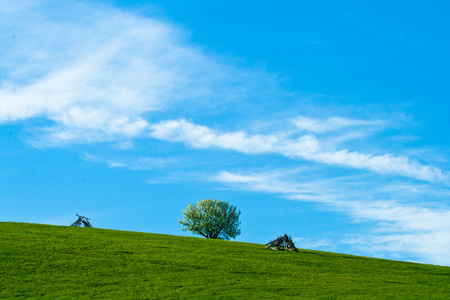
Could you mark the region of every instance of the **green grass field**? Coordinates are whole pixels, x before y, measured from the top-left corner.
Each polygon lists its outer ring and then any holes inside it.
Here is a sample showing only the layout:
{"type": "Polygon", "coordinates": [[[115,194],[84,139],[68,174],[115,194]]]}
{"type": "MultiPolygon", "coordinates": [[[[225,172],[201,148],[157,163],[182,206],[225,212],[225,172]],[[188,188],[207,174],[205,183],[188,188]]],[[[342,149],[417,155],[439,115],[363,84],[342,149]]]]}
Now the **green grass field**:
{"type": "Polygon", "coordinates": [[[0,298],[55,298],[162,299],[336,299],[450,299],[450,267],[445,267],[377,259],[306,250],[295,252],[266,250],[264,245],[144,233],[19,223],[0,222],[0,298]]]}

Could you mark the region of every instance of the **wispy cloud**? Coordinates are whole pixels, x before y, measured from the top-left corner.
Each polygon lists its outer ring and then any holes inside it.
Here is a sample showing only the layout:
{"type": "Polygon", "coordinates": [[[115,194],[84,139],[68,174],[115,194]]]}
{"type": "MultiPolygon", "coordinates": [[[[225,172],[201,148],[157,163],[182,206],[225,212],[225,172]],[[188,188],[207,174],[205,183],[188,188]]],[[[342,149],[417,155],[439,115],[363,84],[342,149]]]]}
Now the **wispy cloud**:
{"type": "MultiPolygon", "coordinates": [[[[406,184],[393,191],[393,185],[389,186],[390,192],[387,199],[385,192],[386,188],[383,183],[378,187],[367,189],[368,182],[364,182],[359,178],[349,177],[314,180],[308,179],[308,174],[302,176],[295,182],[291,181],[281,172],[272,172],[245,174],[233,173],[223,171],[211,178],[234,189],[239,189],[278,194],[287,199],[322,203],[327,210],[331,209],[351,217],[355,222],[372,224],[372,229],[364,234],[356,235],[348,234],[330,246],[330,240],[320,246],[327,247],[331,250],[337,246],[335,243],[349,244],[356,248],[383,257],[388,252],[390,257],[395,257],[396,253],[412,255],[422,262],[450,265],[448,254],[450,247],[450,209],[436,204],[433,200],[442,199],[441,197],[448,197],[450,192],[446,189],[419,186],[419,190],[414,190],[414,184],[408,184],[409,188],[405,189],[406,184]],[[430,203],[417,203],[413,201],[420,201],[427,194],[430,203]],[[410,201],[407,203],[400,203],[406,199],[410,201]],[[411,191],[405,196],[406,190],[411,191]],[[400,196],[397,202],[396,195],[400,196]]],[[[313,241],[309,241],[314,247],[318,247],[313,241]]]]}
{"type": "Polygon", "coordinates": [[[416,160],[413,160],[403,156],[395,156],[392,154],[376,155],[360,153],[356,151],[351,152],[346,149],[333,152],[321,152],[315,153],[312,159],[324,163],[339,165],[346,167],[350,167],[358,169],[365,169],[382,174],[393,174],[417,179],[432,182],[448,181],[448,176],[443,171],[436,167],[432,166],[424,166],[416,160]]]}
{"type": "Polygon", "coordinates": [[[335,243],[332,240],[328,239],[318,239],[306,238],[302,238],[296,237],[298,238],[293,238],[293,240],[297,245],[297,246],[302,248],[320,250],[322,249],[330,251],[332,249],[334,250],[336,247],[335,243]]]}
{"type": "Polygon", "coordinates": [[[258,75],[223,64],[185,41],[183,32],[167,22],[162,22],[155,19],[138,17],[115,9],[69,1],[63,3],[51,1],[40,1],[31,5],[2,6],[0,10],[1,18],[8,21],[3,29],[10,40],[0,44],[2,75],[0,83],[0,123],[39,117],[54,121],[54,126],[43,132],[42,137],[51,145],[70,142],[88,142],[138,137],[149,124],[142,116],[151,112],[162,111],[179,102],[187,102],[191,105],[197,101],[206,102],[215,93],[220,92],[222,101],[236,97],[244,88],[239,82],[256,82],[258,75]]]}
{"type": "Polygon", "coordinates": [[[449,178],[437,167],[423,165],[414,159],[389,153],[378,155],[345,149],[330,149],[328,142],[315,135],[342,129],[384,126],[382,121],[334,117],[323,120],[300,116],[287,122],[295,125],[295,130],[287,132],[250,134],[244,130],[219,132],[209,127],[195,124],[184,119],[168,120],[156,123],[148,119],[178,103],[184,103],[188,106],[220,97],[220,101],[226,101],[245,91],[264,84],[254,84],[270,76],[263,73],[254,73],[221,63],[219,58],[208,56],[199,49],[186,42],[181,31],[171,24],[150,18],[143,18],[110,8],[68,1],[53,8],[54,1],[49,0],[27,5],[6,6],[0,9],[2,18],[9,21],[4,29],[10,34],[10,42],[1,44],[2,66],[4,74],[0,79],[0,123],[41,117],[51,121],[52,125],[34,130],[35,135],[32,144],[38,147],[55,146],[71,143],[90,143],[108,141],[124,142],[134,138],[149,137],[172,142],[183,142],[194,148],[209,148],[228,149],[251,155],[273,153],[296,159],[300,159],[349,168],[362,169],[378,173],[398,175],[433,182],[444,181],[449,178]],[[298,137],[289,133],[300,130],[306,132],[298,137]]]}
{"type": "Polygon", "coordinates": [[[116,144],[114,148],[122,150],[129,150],[134,149],[133,142],[129,140],[121,142],[117,144],[116,144]]]}
{"type": "Polygon", "coordinates": [[[305,135],[295,138],[291,138],[284,133],[268,135],[260,134],[250,135],[242,131],[220,133],[205,126],[193,124],[185,119],[164,121],[150,126],[152,137],[173,142],[182,142],[194,148],[219,148],[233,150],[245,153],[252,154],[274,153],[293,158],[298,158],[327,164],[344,166],[344,167],[368,170],[383,174],[393,174],[432,182],[447,181],[447,176],[439,168],[432,166],[424,166],[417,161],[401,156],[395,156],[391,154],[379,155],[366,154],[347,150],[329,151],[322,149],[319,141],[315,136],[305,135]]]}
{"type": "Polygon", "coordinates": [[[104,158],[105,155],[99,156],[93,155],[86,152],[81,158],[87,161],[91,161],[105,164],[106,165],[111,168],[123,168],[131,170],[152,170],[172,166],[179,163],[179,159],[173,158],[149,157],[138,157],[136,158],[124,157],[104,158]]]}
{"type": "Polygon", "coordinates": [[[426,232],[414,231],[410,233],[401,233],[399,234],[391,233],[383,235],[381,234],[368,234],[357,236],[350,236],[343,241],[343,243],[351,245],[371,255],[376,255],[380,257],[386,257],[387,252],[391,258],[403,258],[406,254],[413,257],[412,261],[450,266],[450,261],[448,257],[448,251],[450,243],[450,234],[447,228],[442,230],[430,231],[426,232]]]}
{"type": "Polygon", "coordinates": [[[292,122],[297,128],[308,132],[321,133],[331,131],[337,131],[346,128],[358,126],[378,126],[383,125],[383,122],[378,120],[371,120],[347,119],[339,117],[332,117],[325,120],[317,119],[310,118],[305,116],[300,116],[292,120],[292,122]]]}
{"type": "Polygon", "coordinates": [[[243,131],[233,132],[219,133],[205,126],[194,124],[183,119],[179,120],[170,120],[151,125],[151,136],[158,139],[167,140],[173,142],[183,142],[195,148],[209,148],[213,147],[239,151],[240,152],[251,154],[272,153],[279,153],[303,155],[316,151],[317,147],[317,143],[313,136],[304,136],[295,141],[287,140],[281,136],[275,135],[262,135],[264,134],[249,135],[243,131]]]}
{"type": "Polygon", "coordinates": [[[294,184],[285,182],[284,183],[277,180],[278,176],[274,176],[273,173],[270,175],[262,173],[258,174],[247,174],[247,175],[232,173],[223,171],[218,174],[212,177],[212,179],[229,185],[235,187],[240,188],[244,188],[248,190],[260,192],[276,193],[287,194],[300,194],[304,190],[298,184],[294,184]]]}

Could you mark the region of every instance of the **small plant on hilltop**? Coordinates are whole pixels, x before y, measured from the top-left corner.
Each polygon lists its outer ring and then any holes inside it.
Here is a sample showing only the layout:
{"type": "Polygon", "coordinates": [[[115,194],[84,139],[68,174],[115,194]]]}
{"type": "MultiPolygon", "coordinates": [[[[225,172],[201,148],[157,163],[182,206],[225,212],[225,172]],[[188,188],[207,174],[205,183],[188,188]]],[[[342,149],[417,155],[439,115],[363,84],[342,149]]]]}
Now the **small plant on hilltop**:
{"type": "Polygon", "coordinates": [[[229,240],[230,238],[234,238],[241,233],[239,226],[240,224],[239,217],[241,213],[236,207],[231,205],[227,202],[210,199],[205,199],[196,203],[195,205],[189,204],[183,212],[184,216],[184,220],[178,220],[183,226],[183,231],[188,230],[195,234],[201,235],[207,238],[216,239],[222,239],[229,240]]]}

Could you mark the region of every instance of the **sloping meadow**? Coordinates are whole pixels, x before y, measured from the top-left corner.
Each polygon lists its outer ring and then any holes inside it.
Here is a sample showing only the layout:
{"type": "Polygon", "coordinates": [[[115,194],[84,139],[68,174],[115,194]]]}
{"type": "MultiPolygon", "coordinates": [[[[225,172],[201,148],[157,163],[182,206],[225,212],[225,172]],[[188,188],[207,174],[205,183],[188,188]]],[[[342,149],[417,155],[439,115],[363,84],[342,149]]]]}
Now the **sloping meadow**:
{"type": "Polygon", "coordinates": [[[445,267],[369,258],[299,249],[299,252],[266,250],[264,245],[189,237],[85,228],[2,222],[0,226],[0,298],[24,297],[71,298],[77,297],[88,298],[173,299],[247,299],[318,298],[361,298],[450,299],[450,267],[445,267]]]}

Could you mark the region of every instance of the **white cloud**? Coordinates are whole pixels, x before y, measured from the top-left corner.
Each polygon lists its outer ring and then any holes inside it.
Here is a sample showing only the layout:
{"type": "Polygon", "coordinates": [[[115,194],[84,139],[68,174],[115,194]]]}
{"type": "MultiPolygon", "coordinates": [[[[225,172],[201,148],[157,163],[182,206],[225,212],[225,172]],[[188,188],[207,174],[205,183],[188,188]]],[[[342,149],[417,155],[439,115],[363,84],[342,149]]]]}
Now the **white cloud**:
{"type": "Polygon", "coordinates": [[[431,231],[445,229],[450,232],[450,211],[445,209],[434,209],[417,206],[411,206],[400,204],[394,201],[377,201],[368,203],[358,202],[344,202],[338,204],[345,206],[345,210],[357,218],[361,218],[367,220],[371,220],[389,222],[379,228],[390,231],[394,228],[401,231],[414,231],[418,230],[427,231],[431,231]]]}
{"type": "Polygon", "coordinates": [[[129,138],[139,136],[148,126],[148,122],[139,117],[131,118],[125,115],[113,114],[105,110],[97,110],[90,108],[73,107],[52,117],[57,122],[59,126],[46,130],[46,139],[59,143],[82,141],[82,142],[97,141],[112,139],[119,137],[129,138]]]}
{"type": "Polygon", "coordinates": [[[92,161],[94,162],[98,160],[99,159],[95,156],[90,154],[91,153],[85,152],[83,156],[81,158],[86,161],[92,161]]]}
{"type": "Polygon", "coordinates": [[[55,122],[51,130],[44,130],[47,139],[40,144],[57,144],[65,142],[87,142],[136,137],[148,125],[142,115],[163,110],[178,102],[208,101],[207,97],[213,97],[213,91],[220,93],[223,101],[233,98],[242,90],[241,82],[257,82],[258,74],[231,68],[206,55],[199,49],[188,44],[183,38],[183,33],[172,25],[150,18],[139,17],[103,6],[98,7],[77,2],[40,1],[32,5],[14,9],[5,7],[0,8],[1,18],[8,21],[1,28],[11,35],[11,40],[0,45],[2,76],[0,80],[0,123],[42,117],[55,122]]]}
{"type": "Polygon", "coordinates": [[[145,181],[147,182],[145,183],[152,184],[161,184],[165,183],[164,181],[149,179],[145,181]]]}
{"type": "Polygon", "coordinates": [[[12,12],[17,11],[24,10],[34,5],[36,5],[36,1],[34,0],[11,1],[8,0],[0,0],[0,6],[1,8],[0,12],[12,12]]]}
{"type": "Polygon", "coordinates": [[[383,257],[385,252],[389,252],[393,258],[404,258],[406,253],[416,258],[411,261],[450,266],[450,261],[448,254],[450,243],[450,235],[449,230],[422,232],[416,232],[400,234],[392,234],[382,235],[370,234],[347,238],[342,242],[352,245],[356,248],[364,251],[373,255],[377,255],[383,257]]]}
{"type": "Polygon", "coordinates": [[[160,168],[165,168],[180,163],[179,159],[175,158],[155,157],[139,157],[135,158],[123,157],[115,157],[105,158],[105,154],[99,155],[93,155],[86,152],[82,157],[83,160],[103,163],[104,164],[111,168],[123,168],[131,170],[152,170],[160,168]]]}
{"type": "MultiPolygon", "coordinates": [[[[383,185],[366,189],[365,184],[356,178],[339,178],[323,179],[316,181],[308,178],[308,174],[301,177],[297,176],[297,182],[292,182],[281,172],[273,172],[246,174],[239,174],[223,171],[210,179],[222,183],[233,188],[281,195],[287,199],[323,203],[327,210],[331,209],[347,215],[359,223],[363,222],[373,224],[371,230],[363,234],[343,237],[339,243],[349,244],[358,249],[383,257],[386,252],[390,253],[389,257],[401,256],[406,254],[415,256],[417,261],[446,265],[450,265],[448,254],[450,247],[450,209],[441,207],[433,207],[433,203],[424,204],[410,203],[401,203],[395,200],[397,194],[412,201],[417,198],[423,198],[425,194],[431,201],[437,197],[448,196],[448,191],[425,189],[418,187],[423,192],[402,186],[393,192],[393,187],[389,185],[391,201],[384,199],[386,189],[383,185]]],[[[333,250],[337,244],[326,239],[327,242],[319,245],[333,250]]],[[[313,248],[320,246],[312,241],[305,240],[305,244],[313,248]]]]}
{"type": "Polygon", "coordinates": [[[183,142],[195,148],[207,148],[214,147],[238,151],[251,154],[272,153],[277,153],[281,152],[287,155],[302,154],[306,154],[315,151],[317,146],[314,137],[304,136],[296,140],[287,140],[282,137],[274,135],[249,135],[242,131],[236,132],[219,133],[205,126],[194,124],[183,119],[179,120],[170,120],[151,125],[151,136],[158,139],[174,142],[183,142]]]}
{"type": "Polygon", "coordinates": [[[271,174],[248,174],[250,175],[234,174],[229,172],[223,171],[218,174],[211,179],[217,181],[236,187],[245,187],[245,189],[253,191],[275,193],[289,194],[293,193],[297,194],[301,193],[301,189],[297,186],[287,183],[282,183],[277,180],[278,176],[271,174]]]}
{"type": "MultiPolygon", "coordinates": [[[[5,32],[16,37],[9,42],[0,44],[1,66],[4,75],[0,79],[0,123],[39,117],[52,121],[51,127],[38,129],[33,145],[41,147],[60,145],[66,143],[87,143],[107,141],[121,142],[144,136],[149,129],[152,137],[162,140],[185,143],[195,148],[217,148],[233,150],[248,154],[273,153],[322,163],[409,177],[427,181],[445,181],[448,177],[437,167],[422,165],[418,162],[402,156],[366,154],[345,149],[335,150],[324,147],[325,143],[312,134],[305,134],[299,137],[290,137],[287,132],[272,134],[250,134],[244,131],[231,131],[220,133],[208,127],[195,124],[184,120],[168,120],[155,124],[147,120],[149,113],[167,109],[176,103],[187,102],[190,107],[195,102],[205,102],[219,94],[222,102],[233,98],[242,90],[254,88],[256,82],[264,82],[268,75],[235,69],[207,55],[183,40],[183,33],[172,25],[150,18],[139,17],[103,6],[99,7],[71,1],[62,3],[50,1],[39,1],[26,5],[0,9],[3,19],[8,20],[4,26],[5,32]]],[[[300,129],[315,133],[320,133],[361,126],[379,126],[383,122],[333,117],[323,121],[301,116],[291,121],[300,129]]]]}
{"type": "Polygon", "coordinates": [[[134,146],[132,141],[128,140],[119,143],[114,146],[115,149],[126,150],[130,150],[134,149],[134,146]]]}
{"type": "Polygon", "coordinates": [[[375,120],[374,121],[353,119],[347,119],[339,117],[331,117],[326,120],[314,119],[304,116],[300,116],[292,120],[292,122],[299,129],[311,132],[318,133],[326,132],[331,131],[336,131],[346,127],[365,126],[379,126],[383,124],[383,122],[375,120]]]}
{"type": "Polygon", "coordinates": [[[447,181],[448,180],[447,176],[439,168],[431,166],[425,166],[414,160],[401,156],[395,156],[391,154],[377,155],[366,154],[355,152],[350,152],[347,150],[339,150],[341,151],[329,152],[317,152],[310,158],[319,162],[338,165],[360,169],[365,169],[377,172],[383,174],[391,174],[403,176],[431,182],[447,181]]]}
{"type": "Polygon", "coordinates": [[[268,135],[257,134],[249,135],[242,131],[236,132],[219,133],[205,126],[193,124],[185,119],[164,121],[150,126],[152,137],[163,140],[174,142],[183,142],[195,148],[209,148],[213,147],[232,150],[250,154],[276,153],[293,158],[299,158],[322,163],[372,171],[383,174],[392,174],[433,182],[444,181],[448,180],[447,176],[437,167],[422,165],[418,162],[402,156],[394,156],[390,154],[380,155],[365,154],[354,151],[342,150],[330,152],[322,150],[319,141],[314,136],[306,135],[296,138],[289,138],[284,133],[268,135]]]}
{"type": "Polygon", "coordinates": [[[329,239],[320,239],[304,238],[300,238],[296,237],[298,238],[293,238],[293,240],[298,248],[313,249],[317,249],[317,250],[321,249],[325,249],[329,251],[331,249],[335,249],[336,245],[334,242],[329,239]]]}

